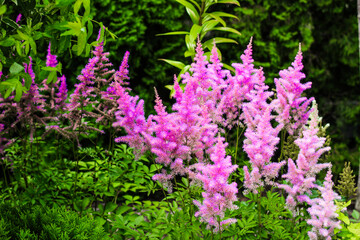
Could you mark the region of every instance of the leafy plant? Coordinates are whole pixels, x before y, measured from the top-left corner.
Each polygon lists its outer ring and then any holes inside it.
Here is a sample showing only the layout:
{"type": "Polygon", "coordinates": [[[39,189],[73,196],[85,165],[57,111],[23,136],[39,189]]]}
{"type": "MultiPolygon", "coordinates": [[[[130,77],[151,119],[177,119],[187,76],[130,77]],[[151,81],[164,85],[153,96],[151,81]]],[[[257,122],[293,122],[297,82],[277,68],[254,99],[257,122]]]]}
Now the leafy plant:
{"type": "MultiPolygon", "coordinates": [[[[175,0],[184,6],[192,22],[192,25],[190,31],[177,31],[159,34],[157,36],[180,35],[185,35],[185,42],[187,49],[184,54],[185,57],[189,57],[193,60],[195,56],[195,49],[198,40],[204,43],[202,45],[204,50],[209,49],[205,54],[209,59],[213,45],[223,43],[233,43],[237,44],[237,41],[229,38],[219,37],[210,38],[210,39],[204,42],[204,38],[210,35],[211,36],[212,31],[221,31],[234,33],[240,35],[241,33],[235,29],[227,26],[225,21],[223,19],[224,17],[238,19],[235,15],[219,11],[209,12],[210,7],[217,4],[233,4],[239,6],[239,2],[236,0],[201,0],[201,2],[196,0],[189,1],[183,0],[175,0]]],[[[182,62],[166,59],[160,59],[175,67],[179,68],[181,70],[177,79],[180,80],[180,75],[186,72],[190,69],[190,65],[187,65],[182,62]]],[[[171,90],[171,97],[174,93],[173,85],[167,85],[166,87],[171,90]]],[[[226,67],[233,70],[233,68],[225,64],[223,65],[226,67]]],[[[221,61],[221,53],[219,49],[218,51],[221,61]]]]}

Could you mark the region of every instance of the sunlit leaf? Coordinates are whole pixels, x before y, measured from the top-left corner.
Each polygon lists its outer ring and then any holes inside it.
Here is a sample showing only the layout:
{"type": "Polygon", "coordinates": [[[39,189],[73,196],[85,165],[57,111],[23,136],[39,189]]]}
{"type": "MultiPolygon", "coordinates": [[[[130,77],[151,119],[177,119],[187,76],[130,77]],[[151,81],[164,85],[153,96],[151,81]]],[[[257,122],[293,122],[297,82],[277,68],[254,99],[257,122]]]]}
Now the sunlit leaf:
{"type": "Polygon", "coordinates": [[[177,61],[166,59],[158,59],[164,61],[171,65],[180,69],[183,69],[185,66],[185,64],[179,61],[177,61]]]}

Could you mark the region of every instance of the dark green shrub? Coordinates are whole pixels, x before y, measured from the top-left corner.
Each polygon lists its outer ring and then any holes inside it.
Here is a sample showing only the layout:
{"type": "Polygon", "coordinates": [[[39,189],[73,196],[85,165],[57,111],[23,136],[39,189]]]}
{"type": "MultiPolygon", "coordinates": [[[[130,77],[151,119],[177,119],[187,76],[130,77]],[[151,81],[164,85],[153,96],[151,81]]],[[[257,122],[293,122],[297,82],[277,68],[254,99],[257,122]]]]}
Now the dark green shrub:
{"type": "Polygon", "coordinates": [[[46,240],[71,239],[88,239],[95,240],[110,239],[102,227],[95,221],[87,216],[80,217],[78,213],[68,210],[64,207],[56,207],[52,208],[28,205],[20,207],[13,207],[9,204],[0,204],[0,233],[1,239],[42,239],[46,240]]]}

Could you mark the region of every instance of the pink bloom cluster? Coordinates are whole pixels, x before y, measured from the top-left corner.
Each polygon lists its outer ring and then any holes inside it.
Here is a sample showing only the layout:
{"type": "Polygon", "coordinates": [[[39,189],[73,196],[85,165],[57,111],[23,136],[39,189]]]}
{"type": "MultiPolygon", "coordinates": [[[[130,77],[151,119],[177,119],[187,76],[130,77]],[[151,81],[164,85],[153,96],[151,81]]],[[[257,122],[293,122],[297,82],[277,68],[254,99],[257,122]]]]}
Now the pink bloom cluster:
{"type": "Polygon", "coordinates": [[[243,104],[243,112],[242,116],[247,127],[245,134],[245,138],[243,148],[249,157],[252,168],[250,174],[247,166],[244,166],[245,180],[243,185],[247,188],[246,192],[250,190],[254,193],[258,193],[258,189],[264,185],[263,178],[264,178],[266,184],[273,184],[272,179],[277,177],[279,169],[286,163],[283,161],[279,163],[270,162],[271,157],[273,156],[280,139],[277,136],[283,126],[281,123],[274,128],[272,127],[271,120],[275,117],[271,115],[271,113],[273,106],[267,103],[267,99],[274,94],[271,92],[267,91],[268,87],[264,82],[265,79],[260,69],[256,75],[259,79],[258,83],[254,84],[254,88],[246,97],[252,101],[243,104]]]}
{"type": "Polygon", "coordinates": [[[340,223],[342,222],[337,219],[338,215],[336,212],[337,208],[338,207],[334,204],[334,200],[342,198],[338,194],[334,192],[332,188],[333,186],[331,170],[329,169],[325,178],[324,186],[316,186],[321,193],[322,198],[312,199],[310,203],[311,206],[308,210],[312,218],[307,220],[308,224],[313,226],[312,230],[308,232],[309,240],[317,240],[320,235],[320,239],[330,240],[335,228],[341,228],[340,223]]]}
{"type": "Polygon", "coordinates": [[[252,38],[245,51],[241,56],[242,63],[235,63],[231,65],[235,68],[235,75],[226,74],[227,78],[225,81],[226,87],[223,92],[221,100],[219,104],[218,111],[220,115],[226,115],[222,122],[223,125],[229,129],[230,129],[235,125],[242,125],[239,118],[243,104],[247,99],[248,101],[247,95],[254,87],[255,83],[258,83],[259,79],[257,75],[259,70],[254,68],[252,54],[252,38]]]}
{"type": "Polygon", "coordinates": [[[275,109],[278,114],[276,120],[280,123],[282,123],[290,135],[299,135],[298,131],[302,129],[300,128],[306,123],[310,113],[307,109],[308,109],[309,105],[315,98],[306,99],[308,98],[300,96],[304,90],[311,88],[311,81],[304,84],[300,83],[301,79],[305,78],[305,74],[300,71],[303,69],[302,58],[302,54],[300,48],[291,68],[290,66],[287,70],[283,70],[279,72],[280,78],[278,79],[274,79],[276,87],[277,97],[274,101],[275,109]]]}
{"type": "Polygon", "coordinates": [[[308,123],[309,126],[303,126],[302,137],[294,141],[300,149],[296,163],[291,159],[288,160],[288,173],[281,176],[289,182],[289,184],[280,184],[279,187],[285,190],[288,194],[286,201],[289,209],[294,210],[295,206],[299,203],[305,202],[310,204],[311,200],[306,193],[311,194],[311,188],[316,187],[315,180],[316,174],[325,168],[331,168],[331,164],[327,163],[319,164],[318,161],[319,157],[325,152],[330,150],[330,147],[322,147],[327,139],[316,136],[319,130],[318,126],[319,122],[318,123],[319,118],[316,104],[314,103],[311,112],[310,119],[308,123]]]}
{"type": "Polygon", "coordinates": [[[225,156],[225,145],[220,137],[217,141],[216,138],[219,131],[217,123],[217,105],[220,100],[225,76],[227,71],[221,70],[221,65],[215,48],[211,58],[212,63],[208,63],[199,41],[196,51],[195,61],[191,66],[192,74],[187,73],[182,76],[183,81],[186,85],[183,92],[175,79],[174,85],[175,93],[174,97],[176,101],[172,108],[173,113],[167,113],[158,95],[156,94],[155,116],[150,115],[146,122],[142,111],[138,106],[142,106],[142,102],[137,103],[137,97],[132,97],[124,90],[122,100],[119,99],[119,110],[116,114],[118,121],[113,125],[124,127],[129,135],[116,139],[120,141],[125,141],[138,148],[143,149],[144,142],[156,156],[156,162],[162,164],[166,167],[162,173],[154,175],[153,179],[161,182],[171,191],[171,180],[176,175],[188,175],[193,182],[201,182],[205,190],[203,203],[196,201],[196,205],[200,208],[196,215],[201,216],[203,221],[207,222],[217,230],[221,229],[223,224],[234,222],[234,220],[223,220],[225,210],[236,208],[232,203],[236,198],[237,189],[236,183],[228,184],[227,180],[229,176],[237,167],[231,165],[230,157],[225,156]],[[220,225],[217,221],[218,216],[222,221],[220,225]],[[139,124],[133,124],[139,120],[139,124]],[[210,156],[209,160],[206,156],[210,156]]]}
{"type": "Polygon", "coordinates": [[[199,211],[195,212],[195,216],[201,216],[201,221],[208,223],[207,229],[213,226],[215,227],[214,232],[223,230],[224,226],[237,222],[236,219],[230,219],[222,220],[225,216],[225,209],[237,209],[237,206],[232,203],[237,200],[236,193],[238,192],[236,182],[229,184],[228,179],[230,175],[239,166],[231,164],[231,157],[226,155],[225,149],[227,144],[222,141],[224,141],[219,134],[216,145],[212,147],[212,153],[210,156],[210,160],[214,163],[212,164],[199,163],[196,166],[198,172],[196,176],[197,179],[201,180],[205,192],[201,193],[204,198],[202,203],[194,199],[194,204],[199,207],[199,211]],[[220,221],[217,221],[219,217],[220,221]]]}

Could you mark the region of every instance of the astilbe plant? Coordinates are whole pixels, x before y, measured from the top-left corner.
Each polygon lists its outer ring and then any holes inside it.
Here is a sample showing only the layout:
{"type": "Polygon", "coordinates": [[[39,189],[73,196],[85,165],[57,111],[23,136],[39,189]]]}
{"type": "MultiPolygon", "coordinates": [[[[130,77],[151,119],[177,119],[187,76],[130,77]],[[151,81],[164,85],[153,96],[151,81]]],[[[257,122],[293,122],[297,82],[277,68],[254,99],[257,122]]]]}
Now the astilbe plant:
{"type": "Polygon", "coordinates": [[[311,199],[310,203],[311,207],[307,211],[311,214],[311,219],[306,220],[308,224],[313,226],[312,230],[308,232],[308,235],[311,240],[323,239],[330,240],[332,235],[334,234],[334,229],[336,228],[341,229],[340,223],[342,222],[337,219],[338,215],[336,212],[337,208],[334,201],[341,198],[338,194],[333,191],[333,186],[331,170],[329,169],[325,178],[324,186],[315,186],[321,193],[321,198],[311,199]]]}
{"type": "Polygon", "coordinates": [[[278,114],[276,120],[280,123],[282,123],[287,131],[291,135],[298,135],[300,130],[302,126],[306,123],[310,113],[308,109],[309,105],[314,99],[313,97],[308,99],[302,96],[303,91],[307,89],[311,88],[311,82],[301,83],[300,81],[305,78],[305,74],[300,71],[303,69],[302,58],[302,53],[299,45],[299,51],[295,58],[295,60],[292,64],[292,66],[285,70],[279,71],[280,79],[274,79],[276,87],[276,98],[273,102],[275,109],[278,114]]]}
{"type": "Polygon", "coordinates": [[[288,159],[288,172],[281,177],[287,180],[289,184],[279,184],[279,188],[284,189],[288,194],[286,201],[288,207],[295,215],[295,208],[298,203],[306,203],[310,204],[311,200],[307,194],[311,194],[311,189],[316,187],[318,185],[315,184],[316,176],[322,169],[331,168],[331,163],[318,163],[319,157],[324,153],[330,150],[330,147],[323,147],[326,139],[317,136],[319,120],[317,113],[317,105],[313,104],[312,112],[310,116],[310,120],[308,122],[308,126],[303,126],[302,135],[303,136],[294,141],[300,150],[296,162],[296,164],[292,159],[288,159]]]}
{"type": "Polygon", "coordinates": [[[250,173],[246,165],[244,168],[245,178],[244,185],[247,189],[246,192],[251,191],[254,193],[258,193],[258,189],[265,185],[262,179],[264,179],[266,184],[270,184],[273,185],[273,178],[277,177],[279,170],[285,163],[284,161],[278,163],[270,161],[276,149],[276,146],[280,140],[278,135],[283,126],[281,123],[274,128],[272,127],[271,120],[275,117],[271,115],[273,107],[272,105],[267,103],[267,99],[273,95],[273,93],[266,90],[269,88],[264,83],[264,78],[261,70],[259,71],[257,76],[260,80],[259,83],[254,85],[254,89],[249,92],[248,97],[252,101],[243,104],[243,114],[244,122],[247,127],[245,134],[245,138],[243,147],[245,151],[249,156],[252,169],[250,173]]]}

